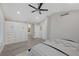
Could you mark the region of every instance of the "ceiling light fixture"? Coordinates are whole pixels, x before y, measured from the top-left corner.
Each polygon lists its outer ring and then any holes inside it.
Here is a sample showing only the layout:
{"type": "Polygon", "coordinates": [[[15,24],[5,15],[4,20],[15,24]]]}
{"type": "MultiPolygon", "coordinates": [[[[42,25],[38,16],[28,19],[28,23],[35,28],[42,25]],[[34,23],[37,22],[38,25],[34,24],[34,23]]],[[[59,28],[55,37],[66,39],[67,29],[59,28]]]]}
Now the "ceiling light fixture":
{"type": "Polygon", "coordinates": [[[17,14],[20,14],[19,10],[18,12],[17,10],[17,14]]]}

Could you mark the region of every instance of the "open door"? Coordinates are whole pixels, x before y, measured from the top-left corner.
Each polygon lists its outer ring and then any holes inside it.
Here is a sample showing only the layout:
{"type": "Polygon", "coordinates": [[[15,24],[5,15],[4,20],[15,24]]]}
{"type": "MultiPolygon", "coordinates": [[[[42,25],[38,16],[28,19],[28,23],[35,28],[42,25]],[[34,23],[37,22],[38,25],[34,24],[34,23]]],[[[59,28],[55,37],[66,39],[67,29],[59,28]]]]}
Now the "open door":
{"type": "Polygon", "coordinates": [[[27,30],[28,34],[28,49],[32,47],[33,46],[33,42],[34,38],[33,40],[34,36],[34,24],[28,23],[27,27],[28,31],[27,30]]]}

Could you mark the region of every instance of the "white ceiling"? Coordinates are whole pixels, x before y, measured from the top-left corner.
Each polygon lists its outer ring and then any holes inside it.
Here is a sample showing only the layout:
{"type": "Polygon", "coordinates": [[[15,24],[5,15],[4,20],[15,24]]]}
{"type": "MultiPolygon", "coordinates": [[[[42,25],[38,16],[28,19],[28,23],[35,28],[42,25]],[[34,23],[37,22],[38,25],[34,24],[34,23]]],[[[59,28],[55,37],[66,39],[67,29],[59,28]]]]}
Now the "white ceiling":
{"type": "MultiPolygon", "coordinates": [[[[43,4],[42,8],[48,9],[48,11],[42,12],[41,16],[38,12],[35,12],[35,13],[31,13],[31,11],[33,11],[34,9],[28,6],[28,3],[4,3],[2,4],[3,12],[4,12],[4,14],[7,20],[15,20],[15,21],[21,21],[21,22],[36,22],[36,23],[39,22],[44,19],[46,16],[53,14],[53,13],[60,12],[60,11],[77,10],[79,9],[79,4],[78,3],[45,3],[43,4]]],[[[35,6],[35,7],[38,7],[38,5],[37,4],[31,3],[31,5],[35,6]]],[[[29,4],[30,4],[30,3],[29,4]]]]}

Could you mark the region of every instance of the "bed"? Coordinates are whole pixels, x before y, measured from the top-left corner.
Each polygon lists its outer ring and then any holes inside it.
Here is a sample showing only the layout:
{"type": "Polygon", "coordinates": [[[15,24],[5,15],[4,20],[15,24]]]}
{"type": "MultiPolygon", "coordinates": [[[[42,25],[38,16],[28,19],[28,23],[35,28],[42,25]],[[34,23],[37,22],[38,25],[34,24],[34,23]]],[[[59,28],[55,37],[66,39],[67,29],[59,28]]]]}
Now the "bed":
{"type": "Polygon", "coordinates": [[[27,55],[32,56],[79,56],[79,44],[71,40],[63,39],[57,39],[50,41],[42,42],[39,44],[38,44],[30,49],[29,52],[29,54],[27,55]]]}

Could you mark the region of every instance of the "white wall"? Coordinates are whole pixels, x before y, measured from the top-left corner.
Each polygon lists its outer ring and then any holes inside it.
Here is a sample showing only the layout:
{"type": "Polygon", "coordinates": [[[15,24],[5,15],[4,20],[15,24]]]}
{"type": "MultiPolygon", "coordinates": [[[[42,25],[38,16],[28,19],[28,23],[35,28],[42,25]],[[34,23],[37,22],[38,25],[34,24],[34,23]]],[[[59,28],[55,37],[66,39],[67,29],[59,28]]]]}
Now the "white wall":
{"type": "Polygon", "coordinates": [[[0,7],[0,52],[1,52],[4,45],[4,19],[3,14],[1,10],[1,5],[0,7]]]}
{"type": "Polygon", "coordinates": [[[9,44],[19,42],[26,41],[27,39],[27,24],[23,23],[15,22],[6,21],[5,24],[5,32],[6,44],[9,44]]]}
{"type": "MultiPolygon", "coordinates": [[[[55,39],[62,39],[62,38],[74,40],[74,41],[79,42],[79,11],[72,11],[74,12],[70,12],[70,14],[65,16],[60,16],[60,13],[53,15],[51,15],[48,19],[48,39],[52,40],[55,39]]],[[[62,13],[62,12],[61,11],[61,13],[62,13]]]]}

